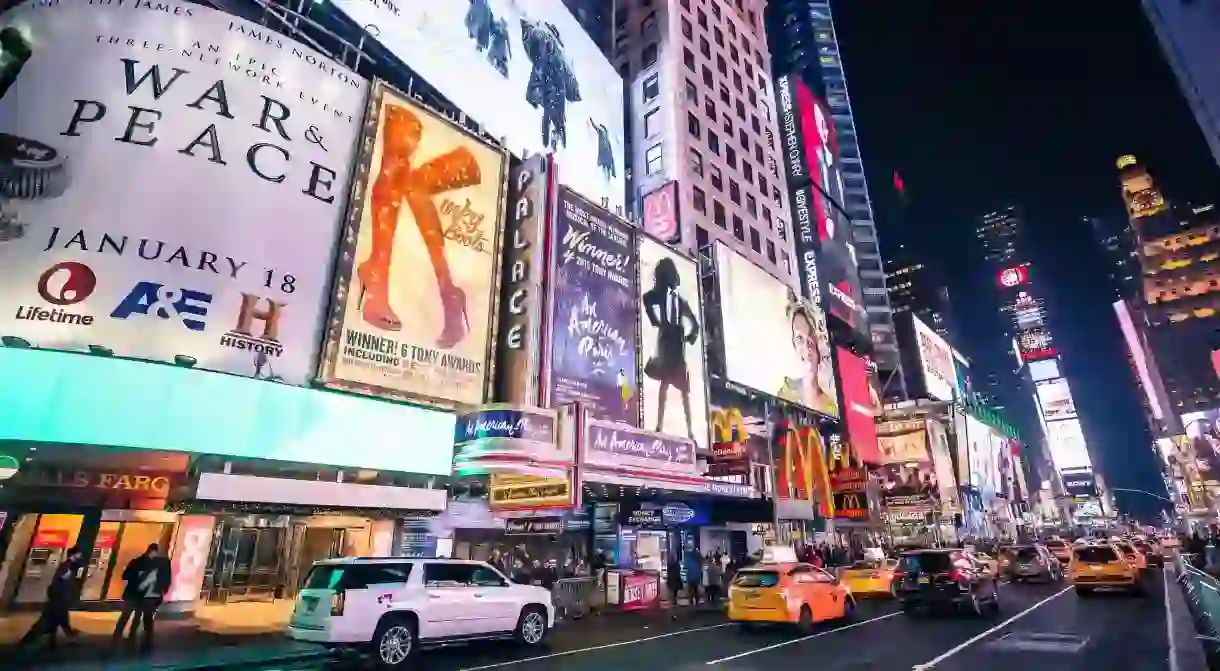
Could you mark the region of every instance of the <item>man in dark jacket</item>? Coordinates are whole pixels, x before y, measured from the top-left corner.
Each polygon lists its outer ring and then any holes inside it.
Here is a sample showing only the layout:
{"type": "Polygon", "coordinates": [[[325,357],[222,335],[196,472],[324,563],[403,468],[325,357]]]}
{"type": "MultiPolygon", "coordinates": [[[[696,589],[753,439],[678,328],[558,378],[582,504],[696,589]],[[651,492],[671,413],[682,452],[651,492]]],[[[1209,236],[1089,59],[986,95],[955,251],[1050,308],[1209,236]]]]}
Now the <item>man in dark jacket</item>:
{"type": "Polygon", "coordinates": [[[121,639],[129,619],[133,619],[131,630],[127,637],[128,643],[134,643],[138,629],[143,626],[142,648],[151,648],[154,631],[154,617],[171,585],[172,571],[169,560],[161,553],[158,544],[149,545],[145,553],[133,559],[124,570],[122,577],[126,584],[123,595],[123,607],[113,635],[115,643],[121,639]]]}
{"type": "Polygon", "coordinates": [[[44,635],[48,638],[48,649],[55,649],[57,644],[57,631],[62,628],[67,635],[75,636],[77,632],[71,628],[69,620],[70,606],[76,592],[75,588],[79,570],[81,566],[82,552],[78,547],[72,547],[67,552],[66,559],[56,567],[52,580],[47,589],[46,598],[39,618],[19,642],[18,647],[23,649],[44,635]]]}

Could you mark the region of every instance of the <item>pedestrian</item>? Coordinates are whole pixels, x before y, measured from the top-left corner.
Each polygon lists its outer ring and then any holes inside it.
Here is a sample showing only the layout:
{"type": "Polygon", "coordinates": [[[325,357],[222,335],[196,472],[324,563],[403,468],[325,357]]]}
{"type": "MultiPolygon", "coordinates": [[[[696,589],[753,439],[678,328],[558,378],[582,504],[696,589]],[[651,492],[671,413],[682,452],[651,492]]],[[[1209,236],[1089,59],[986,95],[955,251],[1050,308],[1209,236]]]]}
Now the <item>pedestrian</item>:
{"type": "Polygon", "coordinates": [[[122,575],[126,584],[123,593],[123,603],[121,612],[113,634],[113,642],[121,641],[129,620],[132,625],[127,637],[128,644],[134,644],[139,630],[143,628],[141,648],[146,650],[151,648],[153,643],[155,615],[171,585],[172,568],[168,559],[162,554],[158,545],[154,543],[149,545],[144,553],[129,562],[122,575]]]}
{"type": "Polygon", "coordinates": [[[682,577],[682,567],[676,552],[672,552],[667,567],[666,584],[670,594],[671,605],[675,607],[679,605],[679,601],[684,585],[682,577]]]}
{"type": "Polygon", "coordinates": [[[708,577],[707,592],[708,603],[715,604],[719,601],[724,577],[723,566],[717,557],[713,561],[709,562],[707,570],[708,577]]]}
{"type": "Polygon", "coordinates": [[[60,628],[70,637],[77,636],[77,631],[70,626],[70,606],[75,594],[76,581],[81,564],[82,552],[79,547],[74,546],[67,551],[65,559],[56,568],[47,589],[45,601],[38,619],[18,642],[18,649],[24,649],[43,636],[47,637],[47,650],[54,650],[57,646],[57,633],[60,628]]]}

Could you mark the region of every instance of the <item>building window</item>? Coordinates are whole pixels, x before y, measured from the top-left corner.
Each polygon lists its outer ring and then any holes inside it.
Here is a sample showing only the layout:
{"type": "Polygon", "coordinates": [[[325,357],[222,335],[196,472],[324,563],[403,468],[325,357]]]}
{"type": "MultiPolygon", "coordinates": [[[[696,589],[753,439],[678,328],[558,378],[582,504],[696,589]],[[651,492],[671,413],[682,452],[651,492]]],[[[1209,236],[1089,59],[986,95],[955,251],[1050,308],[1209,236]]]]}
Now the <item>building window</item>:
{"type": "Polygon", "coordinates": [[[786,222],[782,219],[776,218],[776,226],[777,234],[780,240],[786,241],[788,237],[786,226],[786,222]]]}
{"type": "Polygon", "coordinates": [[[776,263],[776,249],[774,243],[769,238],[765,242],[766,254],[767,258],[772,264],[776,263]]]}
{"type": "Polygon", "coordinates": [[[761,134],[761,125],[758,117],[754,115],[750,115],[751,127],[753,131],[757,134],[761,134]]]}
{"type": "Polygon", "coordinates": [[[735,181],[731,180],[729,182],[729,191],[730,199],[734,204],[741,205],[741,193],[739,184],[735,181]]]}
{"type": "Polygon", "coordinates": [[[711,70],[706,66],[702,66],[701,70],[702,74],[702,78],[705,85],[709,87],[713,86],[714,80],[713,74],[711,70]]]}
{"type": "Polygon", "coordinates": [[[685,83],[685,92],[687,101],[693,104],[698,104],[698,87],[693,82],[686,78],[685,83]]]}
{"type": "Polygon", "coordinates": [[[652,175],[658,174],[661,170],[663,166],[663,153],[661,143],[657,143],[651,147],[646,151],[646,162],[647,174],[652,175]]]}
{"type": "Polygon", "coordinates": [[[721,101],[725,104],[731,104],[731,99],[729,91],[725,86],[721,85],[719,89],[719,93],[721,101]]]}
{"type": "Polygon", "coordinates": [[[757,95],[754,89],[748,89],[747,92],[747,96],[749,101],[751,105],[757,105],[757,95]]]}
{"type": "Polygon", "coordinates": [[[696,71],[695,56],[688,48],[683,48],[683,58],[684,64],[690,71],[694,72],[696,71]]]}
{"type": "Polygon", "coordinates": [[[723,56],[717,55],[716,58],[716,66],[718,71],[723,75],[727,75],[727,64],[723,56]]]}
{"type": "Polygon", "coordinates": [[[699,138],[701,134],[701,128],[699,118],[692,113],[688,112],[688,132],[694,137],[699,138]]]}
{"type": "Polygon", "coordinates": [[[642,53],[642,69],[648,68],[656,64],[658,57],[658,47],[654,42],[645,47],[642,53]]]}
{"type": "Polygon", "coordinates": [[[723,176],[721,171],[718,166],[712,165],[710,168],[711,185],[718,190],[723,190],[723,176]]]}
{"type": "Polygon", "coordinates": [[[757,229],[751,226],[749,229],[749,239],[751,248],[756,252],[761,253],[762,249],[761,244],[761,238],[757,229]]]}
{"type": "Polygon", "coordinates": [[[692,39],[693,35],[693,27],[690,23],[689,20],[682,16],[681,21],[681,31],[684,37],[688,39],[692,39]]]}
{"type": "Polygon", "coordinates": [[[659,74],[654,73],[644,80],[642,90],[645,104],[650,102],[658,97],[659,93],[659,74]]]}
{"type": "Polygon", "coordinates": [[[732,118],[727,113],[722,116],[722,128],[727,135],[731,136],[733,133],[733,125],[732,118]]]}
{"type": "Polygon", "coordinates": [[[744,222],[737,214],[732,215],[733,231],[734,237],[741,241],[745,242],[745,237],[744,222]]]}
{"type": "MultiPolygon", "coordinates": [[[[765,195],[768,191],[768,183],[765,177],[760,173],[759,176],[758,181],[761,193],[765,195]]],[[[769,217],[769,211],[764,205],[763,210],[768,219],[769,217]]]]}
{"type": "Polygon", "coordinates": [[[652,109],[645,114],[644,119],[644,127],[645,137],[651,137],[660,132],[660,127],[659,109],[652,109]]]}
{"type": "Polygon", "coordinates": [[[743,161],[741,165],[742,172],[744,177],[747,182],[753,183],[754,177],[753,168],[749,162],[743,161]]]}
{"type": "MultiPolygon", "coordinates": [[[[750,194],[746,194],[745,198],[746,204],[746,212],[753,218],[757,218],[757,202],[755,197],[750,194]]],[[[742,167],[748,167],[748,163],[747,166],[742,167]]]]}
{"type": "Polygon", "coordinates": [[[724,206],[717,200],[713,199],[713,219],[715,224],[722,228],[727,228],[726,213],[724,206]]]}
{"type": "Polygon", "coordinates": [[[743,91],[743,81],[741,76],[738,72],[733,72],[732,77],[734,88],[738,91],[743,91]]]}
{"type": "Polygon", "coordinates": [[[702,55],[706,58],[711,59],[711,54],[710,45],[706,39],[707,38],[699,37],[699,50],[702,55]]]}
{"type": "Polygon", "coordinates": [[[704,176],[704,163],[702,154],[693,148],[690,148],[690,162],[692,171],[699,176],[704,176]]]}
{"type": "Polygon", "coordinates": [[[710,245],[710,237],[708,231],[700,226],[696,226],[696,235],[697,249],[703,250],[710,245]]]}
{"type": "Polygon", "coordinates": [[[714,101],[710,96],[704,100],[705,114],[709,119],[715,120],[717,115],[714,101]]]}
{"type": "Polygon", "coordinates": [[[792,270],[791,260],[787,251],[781,251],[781,255],[782,263],[786,273],[791,274],[792,270]]]}
{"type": "Polygon", "coordinates": [[[731,169],[736,169],[737,158],[736,153],[732,147],[726,146],[725,151],[725,156],[726,162],[731,169]]]}
{"type": "Polygon", "coordinates": [[[764,152],[760,144],[754,144],[754,153],[755,159],[760,165],[765,163],[764,152]]]}
{"type": "Polygon", "coordinates": [[[708,25],[707,18],[706,14],[701,10],[696,10],[696,17],[698,25],[702,28],[707,29],[708,25]]]}
{"type": "Polygon", "coordinates": [[[692,204],[696,211],[706,214],[706,193],[696,185],[692,189],[692,204]]]}
{"type": "Polygon", "coordinates": [[[717,29],[713,29],[713,39],[718,46],[724,46],[724,39],[723,34],[718,27],[717,29]]]}
{"type": "Polygon", "coordinates": [[[772,192],[773,200],[778,204],[782,204],[782,200],[780,192],[777,186],[772,186],[772,192]]]}
{"type": "Polygon", "coordinates": [[[744,152],[749,152],[750,146],[750,139],[748,134],[745,129],[739,129],[738,134],[738,140],[744,152]]]}
{"type": "Polygon", "coordinates": [[[707,139],[708,147],[713,154],[719,155],[720,149],[719,137],[713,132],[709,130],[707,139]]]}
{"type": "Polygon", "coordinates": [[[730,45],[729,49],[730,59],[736,65],[739,61],[739,53],[736,46],[730,45]]]}
{"type": "Polygon", "coordinates": [[[641,34],[648,38],[655,38],[657,34],[658,24],[657,15],[655,11],[648,14],[641,23],[641,34]]]}

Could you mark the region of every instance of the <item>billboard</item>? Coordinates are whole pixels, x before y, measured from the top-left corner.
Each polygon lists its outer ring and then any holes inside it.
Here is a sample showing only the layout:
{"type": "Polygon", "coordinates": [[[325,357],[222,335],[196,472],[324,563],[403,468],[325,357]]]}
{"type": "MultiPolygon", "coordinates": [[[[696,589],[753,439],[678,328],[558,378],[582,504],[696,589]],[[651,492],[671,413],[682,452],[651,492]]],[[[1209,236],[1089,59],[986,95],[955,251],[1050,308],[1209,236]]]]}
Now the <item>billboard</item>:
{"type": "Polygon", "coordinates": [[[1078,418],[1053,422],[1048,422],[1046,426],[1048,446],[1054,466],[1060,471],[1073,468],[1092,468],[1085,439],[1078,418]]]}
{"type": "Polygon", "coordinates": [[[1021,331],[1017,336],[1018,347],[1022,357],[1026,362],[1055,356],[1058,352],[1054,346],[1052,337],[1045,327],[1035,326],[1021,331]]]}
{"type": "Polygon", "coordinates": [[[876,410],[877,404],[874,390],[870,382],[867,366],[862,358],[841,347],[836,347],[839,373],[842,384],[844,415],[852,450],[859,461],[865,463],[880,463],[881,458],[876,429],[876,410]]]}
{"type": "Polygon", "coordinates": [[[1125,301],[1120,300],[1113,304],[1127,348],[1128,352],[1132,359],[1137,377],[1154,418],[1158,420],[1163,419],[1165,415],[1163,407],[1160,402],[1161,395],[1154,383],[1145,352],[1144,342],[1132,319],[1130,311],[1125,301]]]}
{"type": "Polygon", "coordinates": [[[644,197],[642,205],[642,215],[641,226],[645,232],[667,243],[673,244],[681,241],[681,227],[679,211],[679,198],[677,182],[670,181],[657,188],[644,197]]]}
{"type": "Polygon", "coordinates": [[[54,3],[25,3],[3,13],[4,49],[19,58],[5,61],[0,84],[0,126],[3,130],[3,211],[0,215],[0,297],[7,306],[0,314],[0,332],[40,348],[103,352],[135,359],[184,362],[199,368],[300,385],[313,379],[319,336],[330,291],[329,269],[336,249],[368,86],[365,80],[312,49],[230,15],[191,3],[167,2],[163,11],[132,11],[126,6],[66,0],[54,3]],[[268,74],[249,78],[235,65],[239,56],[268,74]],[[191,59],[199,44],[216,45],[206,58],[191,59]],[[122,38],[99,39],[122,26],[122,38]]]}
{"type": "Polygon", "coordinates": [[[1012,313],[1014,322],[1019,329],[1031,328],[1043,325],[1043,311],[1040,301],[1036,299],[1027,291],[1018,291],[1016,296],[1006,309],[1012,313]]]}
{"type": "Polygon", "coordinates": [[[369,2],[365,0],[339,0],[333,4],[474,121],[491,137],[504,138],[509,151],[519,156],[553,153],[561,172],[559,181],[617,214],[624,214],[624,81],[560,0],[481,0],[477,2],[369,2]]]}
{"type": "Polygon", "coordinates": [[[1068,496],[1077,499],[1095,498],[1097,495],[1095,479],[1091,470],[1080,470],[1076,471],[1066,472],[1061,474],[1065,491],[1068,496]]]}
{"type": "Polygon", "coordinates": [[[508,202],[508,218],[506,223],[499,318],[496,376],[496,400],[529,406],[540,403],[540,379],[542,370],[543,324],[542,306],[546,252],[545,241],[552,215],[553,195],[552,185],[553,167],[549,156],[536,155],[512,165],[509,175],[508,202]]]}
{"type": "Polygon", "coordinates": [[[1030,374],[1034,382],[1058,379],[1062,377],[1062,373],[1060,369],[1058,359],[1053,358],[1029,362],[1029,368],[1030,374]]]}
{"type": "Polygon", "coordinates": [[[380,82],[373,88],[368,111],[367,137],[358,160],[362,180],[356,189],[336,273],[328,336],[320,376],[327,385],[357,392],[413,400],[444,406],[481,404],[486,398],[490,379],[488,363],[493,349],[507,165],[505,153],[380,82]]]}
{"type": "Polygon", "coordinates": [[[627,224],[568,189],[560,187],[550,245],[550,309],[547,344],[549,368],[544,385],[544,405],[552,407],[581,401],[592,417],[638,426],[640,421],[639,390],[637,379],[638,260],[633,231],[627,224]]]}
{"type": "Polygon", "coordinates": [[[1184,414],[1182,420],[1187,437],[1190,441],[1199,474],[1204,481],[1211,482],[1220,481],[1220,407],[1209,410],[1184,414]]]}
{"type": "Polygon", "coordinates": [[[644,426],[659,433],[688,437],[704,450],[708,447],[708,400],[698,267],[695,261],[646,236],[638,236],[640,358],[643,362],[640,396],[644,426]]]}
{"type": "Polygon", "coordinates": [[[997,283],[1001,288],[1011,288],[1025,283],[1029,281],[1028,264],[1000,270],[996,275],[997,283]]]}
{"type": "Polygon", "coordinates": [[[1036,383],[1036,394],[1044,419],[1048,422],[1076,418],[1077,412],[1069,385],[1065,378],[1058,378],[1036,383]]]}
{"type": "Polygon", "coordinates": [[[783,419],[776,424],[772,449],[776,481],[775,500],[776,516],[780,519],[812,520],[820,516],[829,517],[834,515],[833,492],[830,481],[828,454],[824,440],[818,429],[801,423],[783,419]]]}
{"type": "Polygon", "coordinates": [[[916,317],[911,316],[915,337],[918,345],[920,364],[926,392],[931,399],[948,401],[955,400],[958,384],[952,350],[943,338],[916,317]]]}
{"type": "Polygon", "coordinates": [[[861,333],[868,333],[868,319],[863,302],[855,253],[851,240],[851,221],[842,208],[844,195],[834,123],[826,105],[814,95],[797,74],[778,77],[776,86],[787,174],[790,180],[791,203],[796,230],[795,245],[805,295],[820,309],[822,300],[822,281],[827,287],[826,311],[861,333]]]}
{"type": "Polygon", "coordinates": [[[940,501],[949,509],[956,508],[958,500],[957,479],[955,475],[953,462],[946,427],[940,420],[927,420],[929,450],[933,465],[940,501]]]}
{"type": "Polygon", "coordinates": [[[921,422],[894,422],[884,423],[879,427],[883,464],[877,472],[881,480],[883,502],[887,507],[920,506],[930,505],[940,497],[936,483],[935,472],[928,446],[928,438],[925,424],[921,422]]]}
{"type": "Polygon", "coordinates": [[[711,392],[711,408],[708,422],[710,430],[712,459],[709,468],[709,476],[749,476],[751,464],[765,464],[768,460],[768,444],[767,421],[764,408],[761,403],[752,402],[717,385],[711,392]]]}
{"type": "Polygon", "coordinates": [[[786,285],[722,243],[717,243],[715,251],[722,321],[726,375],[732,381],[833,417],[839,414],[834,372],[824,314],[805,303],[786,285]]]}

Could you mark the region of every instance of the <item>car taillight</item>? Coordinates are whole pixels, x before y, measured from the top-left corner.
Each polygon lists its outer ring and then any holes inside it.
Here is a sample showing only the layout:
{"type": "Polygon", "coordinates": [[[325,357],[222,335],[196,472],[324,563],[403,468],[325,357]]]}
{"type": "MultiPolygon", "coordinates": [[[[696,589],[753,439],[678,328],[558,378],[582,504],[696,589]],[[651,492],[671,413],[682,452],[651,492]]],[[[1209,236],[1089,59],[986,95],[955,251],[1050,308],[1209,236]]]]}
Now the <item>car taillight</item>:
{"type": "Polygon", "coordinates": [[[331,600],[331,616],[342,616],[343,614],[345,602],[345,592],[338,592],[333,594],[331,600]]]}
{"type": "Polygon", "coordinates": [[[953,581],[961,581],[965,577],[963,573],[957,570],[953,570],[945,574],[947,578],[953,581]]]}
{"type": "Polygon", "coordinates": [[[892,575],[893,579],[897,580],[901,580],[905,575],[902,571],[894,571],[892,575]]]}

